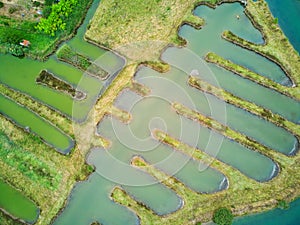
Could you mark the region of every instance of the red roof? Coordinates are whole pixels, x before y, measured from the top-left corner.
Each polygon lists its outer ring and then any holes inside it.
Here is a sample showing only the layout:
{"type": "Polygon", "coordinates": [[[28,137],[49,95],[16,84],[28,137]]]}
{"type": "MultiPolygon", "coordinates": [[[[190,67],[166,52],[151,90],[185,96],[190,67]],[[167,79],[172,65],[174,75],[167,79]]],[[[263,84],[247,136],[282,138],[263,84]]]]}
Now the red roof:
{"type": "Polygon", "coordinates": [[[20,45],[27,47],[31,44],[30,41],[24,39],[23,42],[20,43],[20,45]]]}

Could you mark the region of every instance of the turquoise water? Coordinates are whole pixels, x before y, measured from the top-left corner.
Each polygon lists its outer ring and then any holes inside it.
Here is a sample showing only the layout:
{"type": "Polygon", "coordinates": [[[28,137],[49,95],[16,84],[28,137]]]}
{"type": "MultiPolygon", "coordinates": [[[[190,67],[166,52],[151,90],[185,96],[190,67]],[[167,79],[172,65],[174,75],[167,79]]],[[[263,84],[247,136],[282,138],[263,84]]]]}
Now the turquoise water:
{"type": "MultiPolygon", "coordinates": [[[[273,149],[288,155],[293,153],[298,147],[298,141],[290,132],[244,110],[233,106],[233,105],[225,103],[219,99],[211,95],[208,95],[194,88],[191,88],[187,83],[188,76],[183,72],[174,68],[167,73],[161,74],[146,67],[140,69],[136,76],[138,82],[144,84],[160,95],[164,92],[168,92],[168,89],[159,84],[155,80],[150,83],[146,78],[151,76],[158,77],[166,77],[184,89],[184,93],[189,96],[196,110],[205,115],[210,116],[221,123],[227,125],[233,129],[244,134],[273,149]]],[[[188,106],[186,101],[180,99],[177,93],[175,101],[180,102],[188,106]]],[[[169,62],[168,54],[164,59],[169,62]]]]}
{"type": "Polygon", "coordinates": [[[300,199],[298,199],[291,203],[289,209],[285,210],[279,209],[275,209],[263,213],[255,214],[238,218],[236,218],[233,224],[234,225],[254,225],[258,224],[269,225],[298,225],[300,220],[300,199]]]}
{"type": "Polygon", "coordinates": [[[299,21],[300,17],[299,18],[300,12],[300,1],[298,0],[266,0],[273,15],[278,18],[278,22],[281,28],[291,43],[298,52],[300,52],[300,25],[299,21]]]}
{"type": "MultiPolygon", "coordinates": [[[[277,17],[281,28],[291,43],[298,52],[300,52],[300,22],[299,24],[300,16],[300,0],[287,0],[283,1],[279,0],[266,0],[274,17],[277,17]]],[[[285,210],[277,209],[257,214],[236,218],[233,225],[252,225],[256,224],[271,225],[295,225],[299,224],[300,218],[300,198],[291,203],[289,209],[285,210]]]]}
{"type": "MultiPolygon", "coordinates": [[[[223,112],[225,111],[227,120],[224,123],[235,128],[242,128],[243,123],[239,126],[242,119],[250,130],[242,130],[250,136],[250,132],[260,135],[261,140],[273,139],[269,133],[260,133],[257,128],[251,126],[253,123],[262,130],[269,129],[274,130],[273,136],[278,132],[278,137],[286,137],[289,139],[289,134],[270,123],[255,117],[245,111],[228,105],[210,96],[208,96],[187,85],[188,76],[180,71],[173,68],[168,73],[162,74],[145,67],[140,69],[136,76],[136,81],[143,84],[151,89],[153,95],[157,95],[164,99],[168,99],[169,90],[165,85],[157,84],[160,77],[166,77],[171,81],[180,86],[191,99],[194,104],[196,109],[202,113],[208,115],[210,114],[209,110],[212,110],[212,117],[221,122],[224,118],[223,112]],[[217,115],[215,113],[220,106],[217,115]]],[[[187,130],[187,134],[194,134],[199,128],[199,136],[195,145],[201,150],[236,168],[249,177],[259,181],[265,181],[270,179],[277,174],[273,171],[277,168],[270,159],[256,152],[250,150],[243,146],[224,137],[216,132],[195,123],[190,125],[187,130]]],[[[134,118],[139,118],[139,122],[133,121],[138,126],[148,121],[150,121],[144,118],[150,115],[155,117],[158,115],[166,121],[173,117],[178,117],[174,111],[164,112],[163,107],[159,104],[149,104],[139,109],[135,106],[132,113],[134,118]],[[151,112],[145,110],[149,107],[152,108],[151,112]],[[155,114],[156,110],[161,112],[155,114]]],[[[166,123],[168,128],[168,133],[180,139],[182,142],[189,143],[186,139],[178,134],[174,134],[174,130],[179,131],[181,127],[170,126],[170,123],[166,123]]],[[[171,95],[173,95],[174,101],[187,105],[189,103],[182,100],[172,90],[171,95]]],[[[125,95],[122,99],[122,109],[129,110],[123,106],[129,103],[132,99],[125,95]],[[130,99],[129,101],[125,99],[130,99]]],[[[287,141],[293,146],[294,141],[291,135],[291,139],[287,141]]],[[[140,129],[133,133],[141,134],[140,129]]],[[[177,120],[174,118],[173,123],[177,120]]],[[[186,132],[183,129],[182,133],[186,132]]],[[[173,102],[171,100],[169,104],[173,102]]],[[[180,126],[180,123],[176,123],[180,126]]]]}
{"type": "MultiPolygon", "coordinates": [[[[262,37],[259,31],[255,29],[244,14],[241,14],[242,6],[238,3],[232,4],[224,4],[218,7],[214,10],[208,7],[204,6],[197,7],[194,12],[197,16],[204,18],[206,22],[205,26],[200,31],[186,25],[180,29],[179,35],[186,39],[188,43],[187,46],[190,49],[202,59],[209,52],[214,52],[227,59],[244,66],[279,83],[291,85],[288,78],[278,66],[265,58],[254,53],[234,45],[222,39],[221,35],[224,30],[229,30],[241,37],[256,43],[261,43],[262,37]],[[240,15],[241,19],[237,20],[235,15],[240,15]]],[[[200,73],[199,77],[232,93],[237,96],[252,102],[281,115],[291,121],[296,123],[300,123],[300,102],[274,91],[256,83],[208,63],[209,69],[206,69],[200,73]],[[213,73],[214,77],[210,77],[213,73]]],[[[188,56],[184,49],[170,48],[163,54],[162,58],[169,63],[185,70],[190,71],[194,69],[203,70],[203,68],[197,68],[196,60],[193,61],[185,60],[188,56]]]]}
{"type": "Polygon", "coordinates": [[[195,15],[204,18],[206,23],[201,30],[197,30],[187,25],[183,26],[178,34],[188,41],[188,48],[193,50],[197,54],[202,57],[209,52],[214,52],[223,57],[248,68],[281,84],[289,86],[292,84],[289,79],[279,66],[260,55],[237,46],[223,39],[221,35],[225,30],[229,30],[239,36],[255,43],[262,43],[262,36],[260,32],[253,27],[246,15],[242,13],[243,7],[238,3],[224,4],[214,9],[204,6],[197,7],[194,12],[195,15]],[[236,15],[240,15],[240,20],[236,19],[236,15]]]}

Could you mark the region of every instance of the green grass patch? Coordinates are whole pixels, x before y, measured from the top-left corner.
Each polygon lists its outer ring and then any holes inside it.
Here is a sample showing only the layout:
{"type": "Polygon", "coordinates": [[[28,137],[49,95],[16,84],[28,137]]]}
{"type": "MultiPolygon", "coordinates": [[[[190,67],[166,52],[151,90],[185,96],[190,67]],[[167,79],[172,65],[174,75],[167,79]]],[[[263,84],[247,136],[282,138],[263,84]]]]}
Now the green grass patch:
{"type": "Polygon", "coordinates": [[[42,84],[55,90],[57,90],[65,93],[69,95],[74,98],[78,99],[79,100],[85,98],[85,94],[82,92],[76,90],[73,86],[66,82],[58,78],[51,73],[46,70],[42,70],[39,75],[36,79],[36,82],[42,84]]]}
{"type": "Polygon", "coordinates": [[[109,74],[104,70],[96,64],[92,62],[92,60],[88,57],[77,52],[65,43],[57,52],[56,54],[59,60],[66,62],[93,76],[100,78],[101,80],[105,80],[108,76],[109,74]]]}
{"type": "Polygon", "coordinates": [[[56,189],[61,179],[61,175],[58,174],[57,171],[52,168],[47,164],[41,160],[35,155],[22,148],[23,143],[19,143],[11,141],[4,133],[3,131],[0,131],[0,157],[2,161],[6,163],[10,166],[15,168],[23,174],[28,177],[32,180],[39,183],[44,186],[50,189],[56,189]]]}

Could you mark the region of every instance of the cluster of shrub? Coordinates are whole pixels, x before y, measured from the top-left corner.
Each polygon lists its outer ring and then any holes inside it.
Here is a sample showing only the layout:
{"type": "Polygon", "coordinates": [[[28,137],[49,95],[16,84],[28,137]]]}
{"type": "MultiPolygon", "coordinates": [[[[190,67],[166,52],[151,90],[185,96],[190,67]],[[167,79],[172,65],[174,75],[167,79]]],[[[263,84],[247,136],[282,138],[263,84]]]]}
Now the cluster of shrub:
{"type": "Polygon", "coordinates": [[[53,36],[55,36],[57,31],[60,30],[65,30],[66,28],[66,20],[72,12],[74,7],[78,4],[78,0],[61,0],[57,3],[51,5],[51,8],[48,8],[48,6],[45,6],[43,16],[44,14],[44,18],[42,18],[37,26],[36,25],[37,30],[42,31],[47,34],[53,36]]]}
{"type": "Polygon", "coordinates": [[[15,56],[20,57],[24,56],[25,53],[27,49],[22,46],[19,44],[21,40],[22,32],[19,30],[9,30],[9,32],[1,32],[0,41],[0,42],[7,52],[15,56]]]}

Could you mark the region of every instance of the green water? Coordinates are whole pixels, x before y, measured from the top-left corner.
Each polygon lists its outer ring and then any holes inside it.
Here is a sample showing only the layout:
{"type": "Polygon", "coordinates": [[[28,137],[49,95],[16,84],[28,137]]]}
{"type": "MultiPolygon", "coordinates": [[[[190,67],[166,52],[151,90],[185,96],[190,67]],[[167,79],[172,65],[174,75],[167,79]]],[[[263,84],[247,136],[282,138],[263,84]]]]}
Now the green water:
{"type": "Polygon", "coordinates": [[[11,186],[4,182],[4,181],[0,179],[0,208],[6,210],[4,211],[15,217],[29,223],[34,223],[37,219],[39,212],[39,210],[35,204],[11,186]]]}
{"type": "Polygon", "coordinates": [[[131,211],[125,207],[118,204],[114,203],[110,197],[110,194],[114,187],[114,184],[113,184],[95,173],[93,173],[86,182],[81,183],[77,184],[69,198],[68,207],[64,211],[62,215],[53,223],[56,225],[60,224],[63,225],[72,224],[89,225],[93,222],[99,221],[104,225],[111,224],[118,225],[131,224],[129,225],[139,224],[139,218],[131,211]]]}
{"type": "MultiPolygon", "coordinates": [[[[300,123],[300,102],[287,96],[265,87],[247,79],[241,77],[224,69],[218,67],[212,64],[208,64],[202,61],[207,67],[205,67],[198,65],[197,60],[199,60],[196,55],[192,56],[189,55],[190,53],[183,49],[173,48],[168,48],[164,53],[162,57],[165,61],[184,71],[191,71],[195,69],[202,71],[198,76],[200,78],[235,95],[272,111],[295,123],[300,123]],[[211,74],[215,75],[212,78],[211,74]]],[[[205,53],[199,56],[204,58],[205,53]]],[[[194,53],[198,52],[192,49],[194,53]]]]}
{"type": "MultiPolygon", "coordinates": [[[[113,119],[106,119],[102,121],[99,128],[99,132],[101,136],[108,137],[113,143],[110,149],[108,150],[111,156],[121,162],[129,164],[132,158],[137,155],[140,156],[152,165],[168,174],[168,175],[173,176],[196,192],[203,193],[212,193],[227,187],[226,180],[222,174],[208,167],[205,171],[199,171],[199,167],[204,165],[198,161],[194,160],[183,154],[157,142],[150,137],[151,136],[150,131],[146,131],[147,126],[143,126],[142,124],[135,129],[131,129],[133,134],[128,136],[128,126],[112,118],[113,119]],[[147,132],[147,139],[132,138],[135,135],[139,135],[147,132]],[[130,139],[128,144],[122,140],[123,138],[130,139]],[[115,128],[119,131],[114,132],[115,128]]],[[[169,125],[170,117],[176,115],[173,111],[173,114],[165,114],[165,117],[160,117],[160,119],[164,119],[168,117],[169,121],[165,120],[163,121],[168,125],[169,125]]],[[[192,127],[188,120],[183,121],[185,129],[188,129],[192,127]]],[[[143,100],[142,104],[149,104],[149,100],[143,100]]],[[[134,127],[136,122],[132,122],[131,126],[134,127]]],[[[158,192],[153,192],[152,195],[156,196],[158,192]]],[[[150,120],[143,120],[146,124],[150,120]]],[[[153,119],[159,115],[151,114],[154,115],[153,119]]],[[[140,117],[134,117],[139,121],[140,117]]],[[[123,97],[126,98],[128,94],[123,97]]],[[[98,165],[103,165],[99,163],[98,165]]]]}
{"type": "MultiPolygon", "coordinates": [[[[55,56],[51,56],[46,62],[41,62],[25,58],[21,59],[7,55],[0,55],[0,82],[14,89],[27,94],[39,101],[60,112],[70,118],[76,121],[80,121],[84,120],[89,110],[96,100],[103,86],[103,82],[93,77],[87,76],[81,71],[65,63],[59,62],[55,56]],[[36,78],[42,69],[46,69],[53,73],[59,78],[69,83],[73,86],[87,94],[87,98],[81,101],[76,101],[68,95],[35,83],[36,78]],[[80,86],[76,86],[80,81],[80,86]]],[[[59,151],[63,153],[68,153],[74,144],[72,140],[47,121],[32,113],[24,108],[1,96],[1,111],[4,116],[12,120],[22,127],[30,127],[32,132],[38,135],[47,143],[53,146],[59,151]]],[[[83,34],[88,22],[99,4],[99,1],[94,1],[84,22],[73,39],[69,41],[71,46],[77,49],[81,52],[89,55],[93,58],[97,58],[107,52],[93,45],[89,44],[83,40],[83,34]]],[[[104,61],[110,64],[104,68],[111,72],[112,68],[120,66],[123,62],[116,55],[109,53],[104,61]]]]}
{"type": "MultiPolygon", "coordinates": [[[[276,164],[266,156],[250,150],[196,123],[178,115],[172,110],[170,104],[177,101],[208,115],[221,122],[271,148],[287,155],[294,153],[298,148],[296,139],[291,133],[241,109],[225,103],[211,95],[207,95],[187,85],[187,74],[174,68],[162,76],[174,82],[169,86],[157,79],[163,75],[143,67],[136,76],[137,81],[149,87],[153,96],[148,98],[141,98],[129,91],[121,93],[114,105],[131,112],[133,120],[128,124],[124,124],[115,119],[106,117],[99,125],[97,133],[113,141],[109,149],[94,148],[88,158],[88,163],[96,166],[96,171],[85,181],[77,184],[70,195],[67,206],[53,224],[90,224],[97,221],[103,224],[139,224],[139,217],[128,208],[112,201],[110,194],[114,187],[119,186],[134,199],[159,215],[165,215],[179,209],[184,204],[178,195],[149,174],[130,165],[132,158],[139,155],[156,168],[174,177],[195,192],[204,193],[213,193],[226,188],[228,184],[226,177],[221,173],[196,160],[153,139],[150,132],[158,128],[188,144],[196,147],[232,166],[247,176],[258,181],[266,181],[276,176],[276,164]],[[175,83],[181,91],[173,90],[175,83]],[[187,102],[184,97],[186,93],[189,97],[187,102]],[[152,76],[155,80],[145,79],[152,76]]],[[[44,63],[27,59],[20,59],[6,55],[0,55],[0,81],[8,86],[32,96],[39,101],[78,121],[82,121],[102,90],[110,82],[102,82],[90,76],[83,76],[82,72],[67,64],[60,62],[53,56],[44,63]],[[55,75],[71,84],[87,94],[85,101],[74,101],[70,96],[36,84],[35,80],[42,69],[47,69],[55,75]]],[[[225,4],[214,10],[204,7],[197,7],[195,14],[205,18],[208,23],[200,32],[186,25],[181,28],[179,34],[188,40],[188,48],[202,57],[210,50],[216,53],[284,85],[290,86],[292,83],[279,67],[261,56],[238,47],[221,39],[220,35],[226,28],[240,36],[256,43],[262,43],[261,35],[244,15],[240,4],[225,4]],[[240,20],[236,20],[236,14],[241,16],[240,20]]],[[[271,90],[219,68],[209,65],[221,87],[236,95],[263,106],[281,115],[294,122],[300,122],[300,109],[298,102],[271,90]]],[[[46,121],[1,95],[1,112],[21,126],[28,126],[47,142],[63,152],[70,146],[70,139],[46,121]]],[[[112,73],[124,63],[120,58],[88,43],[83,40],[85,30],[100,1],[95,0],[83,24],[79,29],[75,37],[68,42],[74,49],[95,59],[101,56],[107,56],[102,67],[112,73]]],[[[188,72],[195,68],[181,50],[170,48],[163,55],[164,60],[188,72]]],[[[214,84],[214,79],[207,73],[202,73],[205,68],[196,68],[201,72],[199,77],[214,84]]]]}
{"type": "MultiPolygon", "coordinates": [[[[186,131],[190,139],[190,134],[195,134],[198,127],[199,131],[199,137],[196,137],[197,142],[195,146],[213,156],[234,167],[253,179],[260,181],[267,181],[276,175],[277,166],[268,158],[256,152],[254,152],[239,144],[230,140],[215,132],[203,127],[196,123],[191,123],[186,129],[182,131],[183,135],[186,131]]],[[[137,124],[136,127],[148,127],[141,125],[145,121],[150,121],[144,117],[150,115],[156,117],[158,116],[162,118],[166,121],[173,117],[177,118],[168,123],[168,131],[167,132],[176,137],[180,137],[182,141],[190,144],[191,140],[186,140],[186,138],[174,133],[174,131],[180,131],[180,126],[184,126],[179,123],[179,117],[174,111],[164,112],[162,106],[156,102],[155,107],[149,107],[154,108],[154,110],[146,111],[150,103],[143,105],[137,113],[134,107],[133,114],[133,118],[139,118],[138,122],[132,121],[137,124]],[[155,114],[155,109],[160,110],[160,114],[155,114]],[[177,128],[174,128],[174,123],[177,123],[177,128]]],[[[181,86],[193,101],[198,109],[204,108],[209,109],[214,104],[213,99],[206,99],[205,96],[201,96],[201,93],[193,89],[186,84],[187,76],[174,69],[168,73],[163,75],[177,84],[181,86]],[[203,100],[202,105],[197,104],[200,100],[200,96],[203,100]]],[[[152,92],[161,94],[158,96],[165,96],[169,94],[169,90],[165,88],[165,85],[158,85],[154,82],[149,81],[147,78],[161,76],[159,73],[145,67],[145,68],[139,70],[136,76],[137,81],[151,88],[152,92]]],[[[224,109],[219,110],[220,114],[218,116],[220,120],[225,118],[221,117],[226,110],[227,120],[231,111],[228,110],[228,106],[224,105],[224,109]]],[[[120,102],[126,102],[126,99],[133,99],[126,96],[120,102]]],[[[139,134],[143,133],[140,128],[140,130],[133,132],[139,134]]],[[[248,117],[246,113],[245,119],[249,121],[252,117],[248,117]]],[[[242,116],[246,111],[241,110],[242,116]]],[[[176,97],[176,101],[180,101],[180,99],[176,97]]],[[[266,126],[264,122],[260,126],[266,126]]],[[[181,102],[186,105],[188,102],[181,102]]],[[[274,129],[278,129],[276,126],[274,129]]],[[[222,105],[222,103],[217,105],[222,105]]]]}
{"type": "Polygon", "coordinates": [[[61,131],[51,124],[35,114],[24,107],[17,104],[13,101],[0,94],[0,113],[3,115],[7,115],[18,125],[24,128],[29,127],[31,131],[39,136],[47,143],[55,147],[59,151],[64,154],[69,153],[70,149],[74,146],[74,141],[69,137],[61,131]]]}
{"type": "MultiPolygon", "coordinates": [[[[225,103],[219,99],[211,95],[208,95],[194,88],[191,88],[187,83],[188,75],[181,71],[174,68],[170,71],[162,75],[148,68],[145,67],[136,74],[137,81],[144,84],[157,92],[165,90],[165,92],[169,90],[160,85],[155,82],[145,82],[144,79],[153,76],[159,77],[163,76],[166,77],[184,89],[184,91],[191,99],[195,106],[194,106],[196,110],[205,115],[210,116],[220,122],[244,134],[273,149],[288,155],[294,153],[298,148],[298,142],[295,136],[294,136],[289,132],[282,128],[278,127],[272,123],[269,122],[242,109],[235,107],[232,105],[225,103]]],[[[180,95],[176,100],[176,101],[180,102],[180,95]]],[[[185,101],[181,101],[183,105],[187,105],[185,101]]]]}
{"type": "Polygon", "coordinates": [[[210,51],[214,52],[222,56],[248,68],[279,83],[290,86],[291,84],[288,78],[280,68],[280,67],[263,57],[253,52],[234,45],[222,39],[221,35],[224,30],[229,30],[241,37],[256,43],[262,43],[262,37],[258,30],[254,28],[249,20],[243,12],[243,7],[238,3],[234,3],[230,4],[223,4],[215,9],[215,10],[205,6],[197,7],[194,13],[198,16],[203,17],[207,24],[200,30],[196,30],[189,26],[183,26],[180,30],[179,35],[188,40],[188,48],[192,49],[198,54],[202,56],[203,55],[210,51]],[[236,15],[240,15],[240,20],[236,19],[236,15]]]}
{"type": "MultiPolygon", "coordinates": [[[[209,52],[214,52],[241,65],[245,66],[250,69],[268,77],[279,83],[284,83],[287,78],[283,72],[273,63],[262,57],[254,53],[241,48],[230,43],[222,39],[221,35],[223,31],[228,30],[232,31],[237,35],[253,42],[259,43],[262,38],[261,34],[254,28],[245,15],[241,12],[243,8],[238,2],[233,4],[224,4],[218,7],[214,10],[205,6],[197,7],[194,12],[196,16],[203,17],[206,21],[206,25],[200,30],[196,30],[189,26],[183,26],[180,30],[179,34],[188,41],[187,47],[202,58],[209,52]],[[237,20],[235,15],[240,15],[241,19],[237,20]]],[[[246,79],[211,64],[207,64],[214,75],[214,80],[213,82],[207,67],[199,76],[202,79],[214,84],[217,82],[219,86],[237,96],[255,103],[263,107],[281,115],[291,121],[296,123],[300,123],[300,102],[246,79]]],[[[163,55],[164,60],[172,64],[190,71],[197,68],[197,61],[191,62],[185,58],[189,56],[182,50],[174,48],[169,48],[163,55]]]]}

